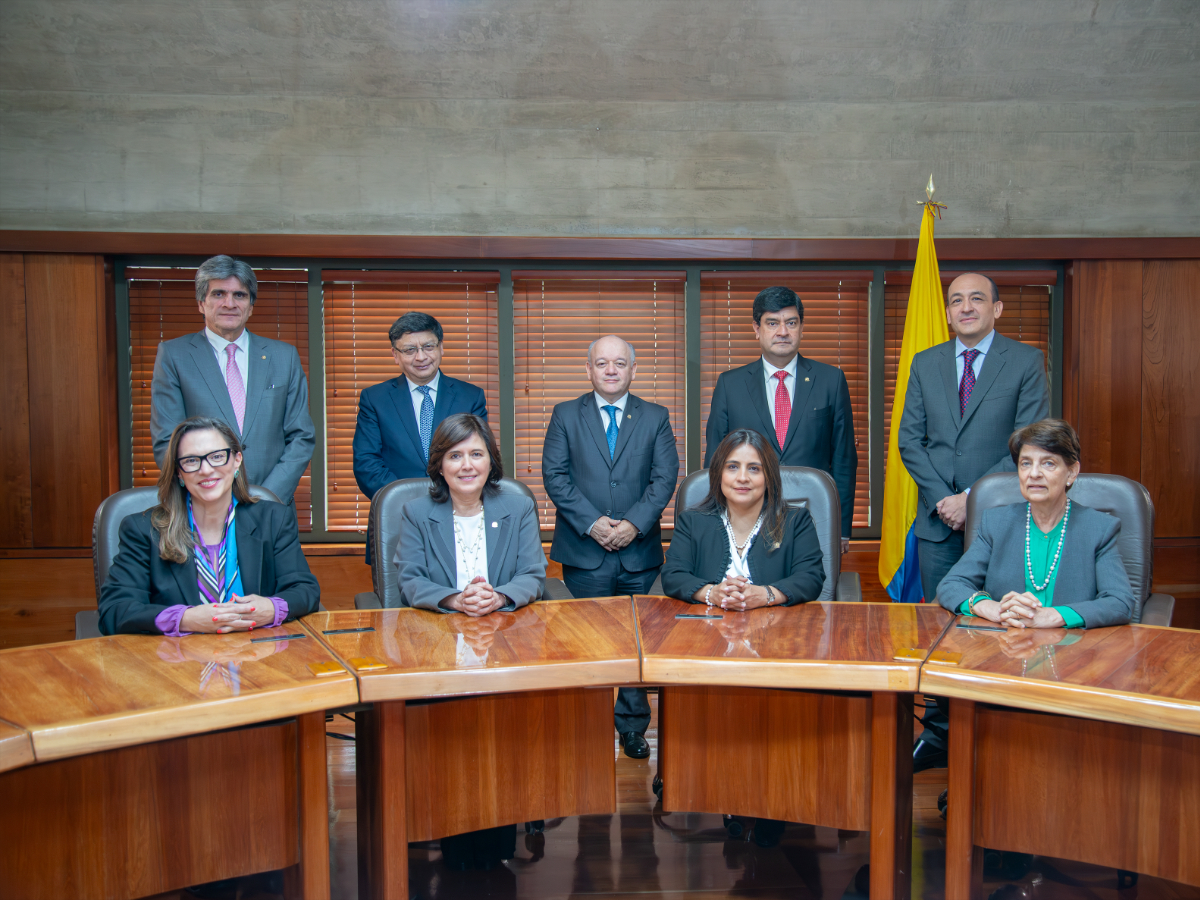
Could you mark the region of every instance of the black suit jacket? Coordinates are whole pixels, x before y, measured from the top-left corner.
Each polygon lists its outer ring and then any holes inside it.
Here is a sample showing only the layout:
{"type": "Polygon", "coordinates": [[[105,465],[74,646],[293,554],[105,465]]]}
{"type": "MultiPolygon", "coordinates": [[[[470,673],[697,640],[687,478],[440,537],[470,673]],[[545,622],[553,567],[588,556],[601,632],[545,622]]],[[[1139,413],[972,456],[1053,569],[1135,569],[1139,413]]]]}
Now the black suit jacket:
{"type": "Polygon", "coordinates": [[[742,428],[755,430],[769,440],[783,466],[805,466],[829,472],[837,485],[841,510],[841,535],[850,537],[858,460],[849,390],[844,373],[838,368],[798,355],[796,382],[785,445],[779,446],[767,397],[762,359],[721,374],[714,389],[706,431],[705,465],[707,469],[718,445],[730,431],[742,428]]]}
{"type": "MultiPolygon", "coordinates": [[[[803,508],[789,508],[781,542],[773,548],[763,531],[756,536],[748,554],[747,560],[753,584],[774,587],[785,595],[788,606],[815,600],[823,590],[825,575],[819,539],[809,511],[803,508]]],[[[687,509],[676,518],[673,540],[668,549],[662,575],[663,590],[670,596],[691,602],[696,591],[706,584],[718,584],[724,580],[731,558],[727,533],[719,515],[687,509]]]]}
{"type": "MultiPolygon", "coordinates": [[[[119,550],[99,594],[100,631],[106,635],[122,633],[158,633],[153,620],[168,607],[181,604],[192,606],[200,604],[195,558],[190,551],[186,564],[170,562],[159,556],[159,537],[151,522],[151,511],[129,515],[121,522],[119,550]]],[[[252,504],[239,503],[235,520],[239,565],[244,593],[283,599],[288,603],[288,620],[317,611],[320,589],[301,551],[295,515],[290,509],[271,501],[262,500],[252,504]]]]}
{"type": "Polygon", "coordinates": [[[662,565],[660,516],[674,494],[679,468],[678,454],[667,408],[629,394],[619,429],[614,457],[610,459],[603,421],[593,391],[578,398],[555,405],[546,434],[542,463],[543,485],[557,509],[555,533],[550,555],[553,560],[583,569],[597,569],[608,553],[589,534],[589,530],[600,516],[629,520],[638,529],[639,537],[617,552],[622,568],[633,573],[662,565]]]}

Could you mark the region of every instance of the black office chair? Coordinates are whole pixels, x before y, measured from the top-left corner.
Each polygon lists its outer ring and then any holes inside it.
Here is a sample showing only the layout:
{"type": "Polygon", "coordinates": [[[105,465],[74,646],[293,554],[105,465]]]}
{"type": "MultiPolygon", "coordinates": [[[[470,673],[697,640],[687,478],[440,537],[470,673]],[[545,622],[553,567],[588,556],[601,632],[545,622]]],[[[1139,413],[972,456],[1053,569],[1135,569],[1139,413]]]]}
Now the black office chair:
{"type": "MultiPolygon", "coordinates": [[[[119,548],[119,529],[124,517],[150,509],[158,503],[157,487],[143,487],[128,489],[114,493],[101,502],[94,516],[92,540],[95,589],[98,603],[101,588],[119,548]]],[[[76,640],[100,636],[98,610],[82,610],[75,615],[76,640]]],[[[278,498],[266,488],[252,484],[249,488],[251,494],[257,498],[279,502],[278,498]]]]}
{"type": "MultiPolygon", "coordinates": [[[[373,498],[370,511],[370,535],[373,542],[371,571],[373,591],[358,593],[353,602],[358,610],[402,607],[393,558],[398,538],[403,506],[410,500],[427,495],[431,483],[428,477],[396,480],[380,489],[373,498]]],[[[561,579],[547,578],[542,599],[570,599],[572,596],[561,579]]],[[[503,494],[527,496],[531,501],[535,499],[531,490],[521,482],[510,478],[502,478],[498,484],[503,494]]]]}
{"type": "MultiPolygon", "coordinates": [[[[829,474],[821,470],[804,467],[781,467],[782,492],[788,505],[808,508],[813,519],[822,551],[826,580],[818,601],[862,602],[861,578],[857,572],[840,572],[840,553],[841,526],[840,503],[835,482],[829,474]]],[[[681,484],[676,495],[675,512],[676,518],[684,510],[699,504],[707,494],[709,483],[708,469],[700,469],[687,476],[681,484]]],[[[662,594],[661,575],[651,587],[650,594],[662,594]]]]}
{"type": "MultiPolygon", "coordinates": [[[[1118,475],[1082,472],[1077,478],[1068,495],[1072,500],[1117,517],[1122,522],[1118,545],[1137,603],[1133,621],[1149,625],[1169,626],[1173,615],[1174,597],[1152,593],[1153,539],[1155,510],[1148,492],[1141,484],[1118,475]]],[[[968,498],[963,548],[971,546],[983,509],[1023,502],[1017,473],[997,473],[986,476],[975,483],[968,498]]]]}

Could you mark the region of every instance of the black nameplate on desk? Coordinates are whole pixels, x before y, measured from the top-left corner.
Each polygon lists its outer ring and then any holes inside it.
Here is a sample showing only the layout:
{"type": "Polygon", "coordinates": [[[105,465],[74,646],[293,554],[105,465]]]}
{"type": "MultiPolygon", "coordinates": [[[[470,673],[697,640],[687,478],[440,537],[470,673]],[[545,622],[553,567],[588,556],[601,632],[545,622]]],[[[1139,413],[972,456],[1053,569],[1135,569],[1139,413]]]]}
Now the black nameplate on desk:
{"type": "Polygon", "coordinates": [[[272,637],[263,637],[251,639],[250,643],[277,641],[283,641],[295,639],[299,639],[308,637],[307,633],[293,633],[280,636],[272,637]]]}
{"type": "Polygon", "coordinates": [[[374,627],[367,626],[369,627],[361,627],[337,629],[323,631],[322,634],[327,635],[333,635],[366,632],[373,632],[375,631],[374,627]]]}
{"type": "Polygon", "coordinates": [[[681,619],[722,619],[723,615],[701,614],[696,614],[678,613],[674,618],[681,619]]]}
{"type": "Polygon", "coordinates": [[[1007,628],[1004,627],[967,624],[958,623],[955,627],[966,630],[972,630],[998,632],[1006,632],[1007,628]]]}

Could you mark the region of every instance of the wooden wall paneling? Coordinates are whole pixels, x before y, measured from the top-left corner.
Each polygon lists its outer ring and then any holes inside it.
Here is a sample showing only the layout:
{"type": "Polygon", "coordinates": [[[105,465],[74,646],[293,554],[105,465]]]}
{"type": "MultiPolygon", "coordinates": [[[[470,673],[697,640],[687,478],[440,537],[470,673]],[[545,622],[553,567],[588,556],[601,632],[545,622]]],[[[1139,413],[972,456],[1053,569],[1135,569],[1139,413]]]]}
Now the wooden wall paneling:
{"type": "Polygon", "coordinates": [[[119,459],[117,382],[118,376],[115,273],[111,259],[96,257],[96,267],[98,313],[104,326],[97,333],[98,344],[97,351],[99,368],[98,381],[100,388],[101,450],[103,454],[102,475],[102,498],[120,490],[119,459]]]}
{"type": "Polygon", "coordinates": [[[1139,481],[1141,477],[1141,390],[1142,260],[1077,260],[1075,264],[1075,292],[1074,315],[1078,361],[1078,401],[1075,425],[1080,435],[1083,470],[1119,474],[1139,481]]]}
{"type": "Polygon", "coordinates": [[[1155,537],[1187,537],[1200,535],[1200,402],[1200,368],[1196,356],[1200,343],[1200,260],[1146,260],[1142,278],[1141,455],[1140,480],[1149,491],[1156,508],[1155,537]]]}
{"type": "Polygon", "coordinates": [[[1064,312],[1063,319],[1063,364],[1062,417],[1073,424],[1078,424],[1079,382],[1079,364],[1075,283],[1075,270],[1077,262],[1066,265],[1064,274],[1063,295],[1064,312]]]}
{"type": "Polygon", "coordinates": [[[98,335],[106,332],[103,315],[103,297],[96,269],[103,264],[100,257],[28,254],[25,260],[29,361],[29,396],[34,547],[90,547],[92,517],[108,486],[104,445],[103,405],[107,390],[98,380],[105,373],[100,358],[98,335]]]}
{"type": "Polygon", "coordinates": [[[0,383],[3,387],[0,391],[0,547],[27,548],[34,546],[31,503],[32,481],[31,470],[26,296],[24,259],[21,254],[3,253],[0,257],[0,383]]]}
{"type": "Polygon", "coordinates": [[[61,641],[73,640],[75,635],[74,616],[80,610],[96,608],[93,566],[90,556],[86,558],[60,559],[0,559],[0,649],[61,641]]]}

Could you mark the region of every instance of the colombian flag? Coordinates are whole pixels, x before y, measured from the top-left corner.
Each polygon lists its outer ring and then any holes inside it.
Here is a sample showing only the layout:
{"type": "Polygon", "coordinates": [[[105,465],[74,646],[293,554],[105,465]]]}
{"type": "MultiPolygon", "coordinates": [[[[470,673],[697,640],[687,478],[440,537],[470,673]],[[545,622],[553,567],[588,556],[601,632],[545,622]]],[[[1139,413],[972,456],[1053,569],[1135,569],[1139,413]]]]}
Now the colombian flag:
{"type": "Polygon", "coordinates": [[[917,507],[917,486],[904,466],[898,450],[898,431],[902,416],[912,360],[916,354],[948,339],[948,330],[934,240],[933,203],[925,205],[906,316],[888,440],[878,575],[893,601],[912,603],[923,601],[917,554],[917,542],[913,529],[917,507]]]}

